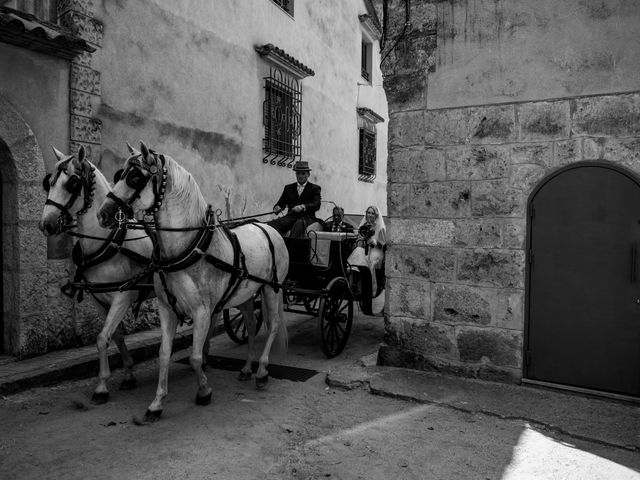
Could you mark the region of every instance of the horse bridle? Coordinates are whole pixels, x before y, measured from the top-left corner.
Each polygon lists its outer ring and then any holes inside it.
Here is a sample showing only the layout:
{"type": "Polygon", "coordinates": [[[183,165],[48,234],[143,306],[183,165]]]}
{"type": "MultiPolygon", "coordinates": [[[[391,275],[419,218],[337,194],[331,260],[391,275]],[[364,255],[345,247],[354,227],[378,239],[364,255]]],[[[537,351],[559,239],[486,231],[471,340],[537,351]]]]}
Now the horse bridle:
{"type": "MultiPolygon", "coordinates": [[[[91,166],[88,172],[84,165],[79,173],[76,169],[65,184],[65,188],[71,195],[65,206],[48,198],[44,205],[51,205],[60,210],[59,224],[63,225],[69,220],[73,218],[70,209],[84,189],[84,202],[82,208],[76,212],[76,215],[82,215],[86,213],[92,205],[95,189],[95,167],[91,166]]],[[[50,191],[52,174],[48,173],[44,178],[42,182],[43,189],[48,193],[50,191]]]]}
{"type": "Polygon", "coordinates": [[[139,198],[141,193],[146,187],[149,181],[153,183],[152,187],[154,198],[153,206],[145,210],[145,215],[152,215],[158,211],[163,201],[166,188],[167,170],[165,166],[165,159],[162,154],[158,155],[155,151],[149,151],[156,161],[154,165],[146,166],[140,161],[141,153],[129,159],[129,164],[126,169],[122,169],[116,172],[114,176],[114,184],[124,179],[127,186],[135,191],[129,199],[124,200],[117,196],[112,192],[107,193],[107,197],[113,200],[123,212],[127,216],[132,216],[133,212],[132,205],[139,198]],[[161,169],[157,167],[158,159],[161,163],[161,169]]]}

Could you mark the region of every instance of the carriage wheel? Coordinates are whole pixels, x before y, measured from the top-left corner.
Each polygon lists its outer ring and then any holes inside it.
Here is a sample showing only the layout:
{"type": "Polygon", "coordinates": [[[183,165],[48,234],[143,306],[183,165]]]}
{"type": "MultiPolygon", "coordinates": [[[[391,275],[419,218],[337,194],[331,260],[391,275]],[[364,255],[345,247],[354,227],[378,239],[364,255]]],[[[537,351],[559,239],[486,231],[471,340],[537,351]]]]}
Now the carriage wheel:
{"type": "MultiPolygon", "coordinates": [[[[236,343],[241,345],[248,343],[248,335],[246,327],[243,320],[243,316],[241,311],[235,308],[231,309],[223,309],[223,315],[224,327],[229,337],[236,343]]],[[[256,335],[259,331],[263,322],[260,296],[256,295],[254,298],[254,313],[256,320],[256,335]]]]}
{"type": "Polygon", "coordinates": [[[351,331],[353,319],[353,301],[350,295],[348,284],[345,278],[339,277],[332,280],[327,287],[327,294],[321,298],[319,303],[318,324],[318,330],[321,342],[321,347],[323,352],[327,358],[332,358],[341,353],[346,345],[351,331]]]}

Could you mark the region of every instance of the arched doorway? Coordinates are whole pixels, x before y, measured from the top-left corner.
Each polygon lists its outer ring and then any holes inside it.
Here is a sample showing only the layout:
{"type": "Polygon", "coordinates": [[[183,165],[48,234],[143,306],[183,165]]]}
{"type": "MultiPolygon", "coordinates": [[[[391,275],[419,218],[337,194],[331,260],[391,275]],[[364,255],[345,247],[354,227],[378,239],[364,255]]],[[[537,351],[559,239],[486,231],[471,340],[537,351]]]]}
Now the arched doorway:
{"type": "Polygon", "coordinates": [[[562,169],[544,181],[533,193],[529,202],[528,234],[527,319],[524,379],[581,390],[587,390],[640,398],[640,257],[640,180],[625,170],[611,164],[595,162],[582,162],[562,169]]]}
{"type": "Polygon", "coordinates": [[[3,246],[2,263],[2,324],[4,353],[21,357],[44,353],[47,348],[47,249],[46,242],[37,227],[42,209],[42,193],[41,180],[44,175],[44,161],[34,134],[24,120],[6,99],[0,96],[0,160],[2,231],[3,246]]]}

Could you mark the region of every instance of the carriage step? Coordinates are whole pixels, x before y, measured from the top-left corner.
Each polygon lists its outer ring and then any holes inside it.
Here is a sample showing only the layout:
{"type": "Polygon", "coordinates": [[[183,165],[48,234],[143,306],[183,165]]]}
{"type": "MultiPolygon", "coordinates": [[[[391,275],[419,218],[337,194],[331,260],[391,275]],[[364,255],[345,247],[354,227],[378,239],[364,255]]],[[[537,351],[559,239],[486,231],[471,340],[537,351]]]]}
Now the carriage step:
{"type": "MultiPolygon", "coordinates": [[[[304,382],[321,372],[314,370],[281,365],[269,364],[267,368],[270,377],[276,379],[284,379],[297,382],[304,382]]],[[[244,366],[245,360],[209,355],[207,358],[207,367],[237,372],[244,366]]],[[[189,357],[177,361],[189,366],[189,357]]],[[[254,362],[252,368],[254,374],[258,367],[258,363],[254,362]]]]}

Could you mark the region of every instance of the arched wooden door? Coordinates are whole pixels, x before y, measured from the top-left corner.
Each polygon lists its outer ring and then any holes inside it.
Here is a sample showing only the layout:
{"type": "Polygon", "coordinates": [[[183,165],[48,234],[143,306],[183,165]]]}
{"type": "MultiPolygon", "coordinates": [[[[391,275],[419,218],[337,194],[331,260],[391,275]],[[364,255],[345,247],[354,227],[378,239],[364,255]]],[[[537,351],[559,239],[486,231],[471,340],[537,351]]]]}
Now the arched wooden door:
{"type": "Polygon", "coordinates": [[[640,396],[640,257],[640,185],[638,179],[622,170],[609,165],[589,162],[566,168],[544,182],[532,196],[529,207],[527,328],[524,377],[531,380],[629,396],[640,396]]]}

